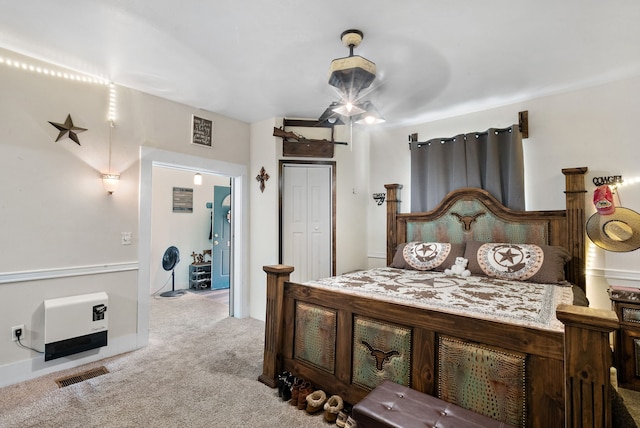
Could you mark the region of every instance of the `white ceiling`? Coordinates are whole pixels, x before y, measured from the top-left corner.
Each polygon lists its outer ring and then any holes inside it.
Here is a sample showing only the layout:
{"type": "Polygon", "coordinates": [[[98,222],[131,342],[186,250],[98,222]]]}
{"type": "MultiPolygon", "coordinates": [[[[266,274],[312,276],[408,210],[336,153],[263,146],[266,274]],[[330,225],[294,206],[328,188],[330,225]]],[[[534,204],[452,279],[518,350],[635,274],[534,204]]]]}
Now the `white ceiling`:
{"type": "Polygon", "coordinates": [[[366,98],[372,100],[391,126],[405,125],[477,110],[578,87],[640,75],[640,0],[448,0],[179,0],[0,0],[0,47],[81,72],[105,77],[114,83],[250,123],[273,117],[317,118],[338,94],[327,83],[330,60],[348,55],[348,49],[341,44],[340,33],[353,27],[364,32],[363,42],[354,52],[376,63],[379,74],[366,98]]]}

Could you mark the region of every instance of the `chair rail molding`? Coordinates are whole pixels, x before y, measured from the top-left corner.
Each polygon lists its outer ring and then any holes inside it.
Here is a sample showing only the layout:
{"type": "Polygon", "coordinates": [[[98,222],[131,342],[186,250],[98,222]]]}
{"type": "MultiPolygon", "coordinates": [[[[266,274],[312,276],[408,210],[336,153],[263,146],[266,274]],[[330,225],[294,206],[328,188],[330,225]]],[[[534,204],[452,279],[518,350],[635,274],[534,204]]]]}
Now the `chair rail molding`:
{"type": "Polygon", "coordinates": [[[14,272],[0,273],[0,284],[12,283],[70,277],[102,274],[138,270],[138,261],[133,262],[124,262],[95,265],[67,267],[34,270],[14,272]]]}
{"type": "Polygon", "coordinates": [[[608,281],[631,281],[638,282],[638,286],[640,287],[640,271],[624,270],[619,269],[593,268],[588,268],[586,271],[586,275],[591,277],[598,278],[604,278],[608,281]]]}

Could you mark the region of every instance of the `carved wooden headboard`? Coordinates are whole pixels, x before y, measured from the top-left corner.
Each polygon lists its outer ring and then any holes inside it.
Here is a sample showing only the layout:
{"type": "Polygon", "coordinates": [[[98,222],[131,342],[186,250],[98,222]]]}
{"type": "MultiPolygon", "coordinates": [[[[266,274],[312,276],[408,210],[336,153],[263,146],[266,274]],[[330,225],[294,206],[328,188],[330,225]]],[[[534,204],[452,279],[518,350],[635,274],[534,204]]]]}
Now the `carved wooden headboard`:
{"type": "Polygon", "coordinates": [[[467,242],[465,241],[524,243],[561,246],[567,249],[572,256],[572,260],[567,264],[566,279],[585,290],[585,198],[584,177],[587,167],[562,169],[565,179],[566,210],[538,211],[515,211],[504,206],[485,190],[474,188],[465,188],[456,190],[448,194],[434,210],[420,213],[400,213],[399,192],[403,185],[397,184],[386,184],[387,194],[387,265],[391,264],[398,244],[413,241],[450,242],[467,242]]]}

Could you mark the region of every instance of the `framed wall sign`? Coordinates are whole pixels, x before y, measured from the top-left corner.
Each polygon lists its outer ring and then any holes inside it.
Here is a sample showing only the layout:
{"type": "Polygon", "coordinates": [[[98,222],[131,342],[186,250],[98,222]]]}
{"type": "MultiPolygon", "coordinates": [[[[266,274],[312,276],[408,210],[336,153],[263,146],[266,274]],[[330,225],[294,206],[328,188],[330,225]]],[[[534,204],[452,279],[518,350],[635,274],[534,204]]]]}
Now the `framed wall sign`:
{"type": "Polygon", "coordinates": [[[197,145],[212,148],[213,123],[211,120],[192,115],[191,134],[191,143],[197,145]]]}
{"type": "Polygon", "coordinates": [[[191,188],[173,187],[173,213],[193,213],[193,189],[191,188]]]}

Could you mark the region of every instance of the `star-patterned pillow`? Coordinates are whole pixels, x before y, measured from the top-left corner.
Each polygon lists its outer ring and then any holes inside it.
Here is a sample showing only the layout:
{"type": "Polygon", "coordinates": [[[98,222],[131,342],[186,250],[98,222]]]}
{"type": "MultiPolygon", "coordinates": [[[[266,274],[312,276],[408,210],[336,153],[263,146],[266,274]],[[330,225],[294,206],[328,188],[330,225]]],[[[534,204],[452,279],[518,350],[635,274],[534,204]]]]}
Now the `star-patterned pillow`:
{"type": "Polygon", "coordinates": [[[433,242],[411,242],[400,244],[397,249],[393,261],[390,267],[426,271],[430,270],[441,271],[452,266],[455,262],[456,257],[462,257],[464,254],[464,244],[441,243],[433,242]]]}
{"type": "Polygon", "coordinates": [[[468,268],[472,274],[489,276],[507,280],[515,280],[542,283],[561,283],[565,281],[564,266],[571,258],[570,254],[564,248],[555,246],[541,246],[530,244],[486,243],[472,241],[466,243],[465,258],[469,259],[468,268]]]}

